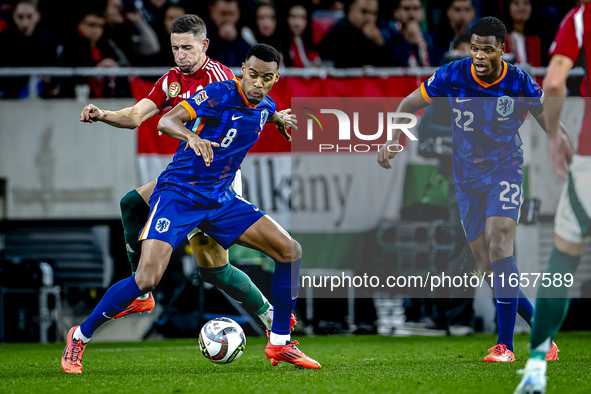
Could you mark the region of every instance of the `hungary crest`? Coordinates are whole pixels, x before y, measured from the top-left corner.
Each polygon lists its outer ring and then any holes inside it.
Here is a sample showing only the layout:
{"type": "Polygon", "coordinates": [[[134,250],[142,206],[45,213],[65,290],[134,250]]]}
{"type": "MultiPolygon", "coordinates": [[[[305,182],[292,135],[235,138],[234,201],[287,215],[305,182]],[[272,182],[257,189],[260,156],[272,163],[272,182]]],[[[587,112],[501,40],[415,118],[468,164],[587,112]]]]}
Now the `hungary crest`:
{"type": "Polygon", "coordinates": [[[178,82],[174,82],[169,85],[169,97],[173,98],[177,96],[180,92],[181,88],[180,84],[178,82]]]}

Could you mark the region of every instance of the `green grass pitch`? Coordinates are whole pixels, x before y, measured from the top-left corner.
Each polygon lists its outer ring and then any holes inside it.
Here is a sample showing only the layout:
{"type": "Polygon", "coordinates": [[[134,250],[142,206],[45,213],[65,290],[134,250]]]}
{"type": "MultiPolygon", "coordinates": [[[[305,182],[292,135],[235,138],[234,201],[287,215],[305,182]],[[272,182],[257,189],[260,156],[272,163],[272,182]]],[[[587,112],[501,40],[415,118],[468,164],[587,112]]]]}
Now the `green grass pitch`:
{"type": "MultiPolygon", "coordinates": [[[[477,393],[481,394],[512,393],[519,381],[517,370],[523,368],[528,355],[528,335],[516,335],[515,350],[517,361],[513,363],[481,363],[488,348],[495,344],[496,336],[482,334],[476,336],[456,338],[440,337],[413,337],[403,338],[372,336],[345,337],[337,336],[301,338],[301,350],[322,364],[322,370],[302,370],[283,363],[277,367],[272,367],[263,352],[266,341],[260,338],[248,338],[245,354],[231,365],[215,365],[204,358],[199,352],[196,340],[169,340],[157,342],[125,343],[92,343],[87,347],[84,358],[84,372],[80,375],[68,375],[62,372],[60,362],[64,344],[0,344],[0,393],[215,393],[303,393],[477,393]]],[[[591,393],[591,333],[559,333],[557,343],[561,351],[559,361],[548,363],[548,393],[591,393]]]]}

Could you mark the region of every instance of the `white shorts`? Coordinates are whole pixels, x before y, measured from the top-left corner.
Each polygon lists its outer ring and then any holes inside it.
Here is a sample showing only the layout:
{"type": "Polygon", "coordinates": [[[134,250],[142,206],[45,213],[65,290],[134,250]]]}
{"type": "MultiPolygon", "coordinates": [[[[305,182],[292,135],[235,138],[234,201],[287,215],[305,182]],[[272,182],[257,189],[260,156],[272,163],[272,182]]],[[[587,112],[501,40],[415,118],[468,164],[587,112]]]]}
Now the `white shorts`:
{"type": "Polygon", "coordinates": [[[556,212],[554,230],[555,234],[567,241],[572,243],[579,244],[584,243],[590,235],[591,227],[589,223],[591,214],[591,156],[583,156],[575,155],[571,161],[570,168],[569,180],[564,186],[556,212]],[[569,189],[575,191],[575,195],[569,194],[569,189]]]}
{"type": "MultiPolygon", "coordinates": [[[[242,170],[238,169],[235,176],[234,180],[231,186],[231,189],[235,191],[237,195],[242,196],[242,182],[241,171],[242,170]]],[[[203,233],[199,228],[195,228],[186,236],[189,241],[195,236],[199,233],[202,233],[207,236],[207,234],[203,233]]]]}

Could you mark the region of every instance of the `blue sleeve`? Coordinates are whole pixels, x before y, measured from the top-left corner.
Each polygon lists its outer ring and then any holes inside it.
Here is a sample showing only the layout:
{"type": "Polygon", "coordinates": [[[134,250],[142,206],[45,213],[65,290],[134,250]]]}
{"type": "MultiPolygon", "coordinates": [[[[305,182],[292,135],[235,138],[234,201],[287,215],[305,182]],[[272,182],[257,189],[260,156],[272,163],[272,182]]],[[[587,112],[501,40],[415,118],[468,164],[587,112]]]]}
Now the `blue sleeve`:
{"type": "Polygon", "coordinates": [[[271,96],[267,96],[267,98],[269,101],[269,107],[270,115],[268,116],[272,116],[275,113],[277,109],[275,101],[273,100],[271,96]]]}
{"type": "Polygon", "coordinates": [[[234,93],[228,84],[223,82],[214,82],[205,87],[204,89],[200,90],[188,99],[180,103],[191,115],[191,120],[201,117],[219,118],[223,112],[230,97],[234,93]]]}
{"type": "Polygon", "coordinates": [[[421,84],[421,93],[424,99],[429,103],[433,103],[433,98],[440,97],[447,97],[446,81],[445,77],[452,63],[441,67],[426,81],[421,84]]]}
{"type": "Polygon", "coordinates": [[[526,106],[528,110],[533,116],[537,116],[541,114],[543,110],[544,93],[541,87],[525,72],[525,94],[526,106]]]}

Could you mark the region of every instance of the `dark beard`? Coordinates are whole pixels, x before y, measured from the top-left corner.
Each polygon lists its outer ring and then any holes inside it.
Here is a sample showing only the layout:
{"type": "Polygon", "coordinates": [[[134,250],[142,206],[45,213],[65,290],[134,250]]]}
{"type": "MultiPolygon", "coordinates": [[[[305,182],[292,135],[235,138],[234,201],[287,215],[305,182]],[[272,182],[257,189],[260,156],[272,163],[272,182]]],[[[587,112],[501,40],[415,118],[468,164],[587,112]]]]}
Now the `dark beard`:
{"type": "Polygon", "coordinates": [[[179,66],[180,71],[186,74],[187,74],[191,71],[192,67],[192,65],[188,66],[182,67],[179,66]]]}

